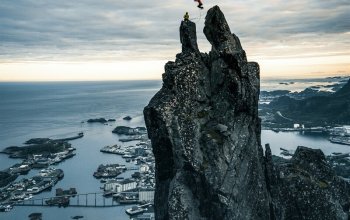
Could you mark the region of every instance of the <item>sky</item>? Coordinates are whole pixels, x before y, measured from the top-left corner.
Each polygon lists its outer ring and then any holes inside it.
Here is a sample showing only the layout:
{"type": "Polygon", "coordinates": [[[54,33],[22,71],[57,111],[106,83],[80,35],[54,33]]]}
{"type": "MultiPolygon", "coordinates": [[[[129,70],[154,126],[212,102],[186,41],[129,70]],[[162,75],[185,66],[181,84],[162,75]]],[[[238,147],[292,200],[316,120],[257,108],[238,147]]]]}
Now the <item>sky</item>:
{"type": "Polygon", "coordinates": [[[188,11],[192,20],[196,23],[199,48],[203,52],[209,52],[211,47],[202,32],[206,12],[211,6],[218,5],[224,13],[232,32],[239,37],[250,61],[257,61],[260,65],[262,78],[274,77],[285,78],[298,78],[343,75],[350,75],[350,0],[203,0],[205,10],[199,10],[193,0],[175,0],[171,1],[151,0],[69,0],[54,1],[50,0],[0,0],[0,81],[65,81],[110,80],[161,79],[161,75],[164,71],[164,64],[169,60],[174,60],[181,47],[179,40],[179,26],[184,13],[188,11]]]}

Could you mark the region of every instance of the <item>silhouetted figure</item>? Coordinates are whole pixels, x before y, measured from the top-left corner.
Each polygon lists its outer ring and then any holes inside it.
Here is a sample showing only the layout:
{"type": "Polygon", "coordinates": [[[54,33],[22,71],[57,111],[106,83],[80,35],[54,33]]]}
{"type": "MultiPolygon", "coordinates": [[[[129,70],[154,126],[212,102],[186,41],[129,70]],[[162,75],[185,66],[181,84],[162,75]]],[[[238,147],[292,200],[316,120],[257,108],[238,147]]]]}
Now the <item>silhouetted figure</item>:
{"type": "Polygon", "coordinates": [[[197,2],[198,2],[198,6],[197,7],[201,9],[203,9],[203,5],[202,7],[203,4],[201,0],[193,0],[197,2]]]}
{"type": "Polygon", "coordinates": [[[188,21],[189,19],[189,15],[187,11],[184,16],[184,21],[188,21]]]}

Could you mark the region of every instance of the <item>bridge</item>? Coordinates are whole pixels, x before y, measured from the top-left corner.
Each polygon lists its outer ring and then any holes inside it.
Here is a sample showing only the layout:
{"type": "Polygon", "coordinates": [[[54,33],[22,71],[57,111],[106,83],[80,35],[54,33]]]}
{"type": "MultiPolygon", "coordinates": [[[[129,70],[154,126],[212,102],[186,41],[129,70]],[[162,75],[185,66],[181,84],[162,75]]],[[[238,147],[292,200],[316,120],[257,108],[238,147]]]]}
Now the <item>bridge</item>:
{"type": "Polygon", "coordinates": [[[12,205],[17,206],[57,206],[62,207],[60,206],[67,207],[83,207],[104,208],[120,206],[122,206],[112,198],[106,198],[103,196],[104,192],[95,192],[93,193],[79,194],[67,196],[59,196],[46,198],[42,198],[26,200],[21,201],[14,204],[12,205]],[[69,197],[69,203],[67,204],[60,204],[58,203],[49,205],[46,201],[59,200],[61,199],[69,197]]]}

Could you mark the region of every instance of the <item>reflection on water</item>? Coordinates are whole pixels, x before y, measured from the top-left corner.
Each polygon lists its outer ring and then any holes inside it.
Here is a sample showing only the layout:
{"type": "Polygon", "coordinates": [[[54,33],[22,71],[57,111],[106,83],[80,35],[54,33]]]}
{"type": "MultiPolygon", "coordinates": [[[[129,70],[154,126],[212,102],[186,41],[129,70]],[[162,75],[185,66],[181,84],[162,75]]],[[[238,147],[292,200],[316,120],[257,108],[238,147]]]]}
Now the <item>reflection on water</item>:
{"type": "Polygon", "coordinates": [[[341,152],[345,153],[350,152],[350,146],[337,144],[332,143],[328,141],[328,137],[324,135],[317,133],[311,133],[289,132],[281,132],[277,133],[270,130],[262,130],[262,145],[269,143],[273,154],[278,155],[280,154],[280,149],[281,147],[288,150],[295,150],[299,146],[304,146],[316,149],[321,149],[327,156],[333,152],[341,152]]]}
{"type": "MultiPolygon", "coordinates": [[[[65,176],[52,190],[35,196],[35,198],[45,198],[54,196],[55,188],[61,188],[66,189],[75,187],[79,193],[88,193],[100,191],[101,183],[93,177],[93,173],[100,164],[115,163],[124,164],[129,167],[133,165],[125,162],[120,156],[109,154],[103,154],[99,150],[106,145],[121,144],[128,146],[136,143],[118,143],[118,136],[110,132],[118,125],[124,125],[133,127],[144,125],[142,112],[143,108],[161,85],[161,81],[147,81],[145,82],[100,82],[78,83],[21,83],[0,84],[0,150],[12,145],[20,145],[28,139],[38,137],[49,137],[54,138],[68,136],[83,131],[85,135],[82,139],[71,141],[73,147],[77,149],[76,156],[61,163],[56,167],[64,170],[65,176]],[[99,118],[101,117],[118,119],[117,121],[108,125],[80,123],[90,118],[99,118]],[[121,119],[129,114],[133,119],[129,122],[121,119]]],[[[16,207],[9,213],[0,213],[0,219],[9,220],[26,220],[31,212],[43,212],[43,219],[54,220],[70,219],[71,216],[81,215],[90,220],[102,219],[106,220],[123,219],[130,219],[125,213],[125,207],[99,208],[87,208],[29,207],[16,207]]],[[[292,150],[301,145],[321,149],[327,154],[334,152],[350,152],[350,146],[339,145],[330,143],[326,137],[318,135],[303,135],[299,133],[280,133],[264,130],[262,134],[262,144],[270,143],[273,153],[278,155],[281,147],[292,150]]],[[[21,160],[10,159],[5,155],[0,154],[0,171],[21,160]]],[[[35,176],[39,170],[33,170],[26,177],[35,176]]],[[[125,177],[130,175],[133,171],[128,171],[120,175],[125,177]]]]}
{"type": "Polygon", "coordinates": [[[261,90],[267,91],[280,90],[284,90],[295,91],[299,92],[303,90],[308,87],[315,86],[324,86],[331,85],[347,78],[346,77],[344,78],[321,78],[299,79],[285,79],[267,78],[263,78],[261,81],[261,90]]]}

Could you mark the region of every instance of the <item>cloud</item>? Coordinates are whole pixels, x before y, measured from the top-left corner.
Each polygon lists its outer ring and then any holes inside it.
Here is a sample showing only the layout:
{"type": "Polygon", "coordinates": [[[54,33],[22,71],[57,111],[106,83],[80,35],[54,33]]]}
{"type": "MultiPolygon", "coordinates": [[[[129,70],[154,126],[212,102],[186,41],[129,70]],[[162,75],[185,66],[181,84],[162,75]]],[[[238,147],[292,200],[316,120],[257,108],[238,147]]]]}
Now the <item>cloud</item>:
{"type": "MultiPolygon", "coordinates": [[[[69,1],[29,0],[3,0],[0,6],[0,62],[24,60],[106,60],[171,59],[180,49],[178,34],[178,27],[184,11],[189,11],[192,17],[203,18],[197,21],[198,42],[202,50],[209,50],[210,46],[202,33],[205,14],[196,8],[196,3],[190,0],[163,1],[159,0],[127,0],[79,0],[69,1]]],[[[348,0],[333,0],[329,1],[307,0],[303,1],[269,0],[264,1],[252,0],[235,0],[209,1],[203,0],[206,8],[218,3],[224,12],[233,32],[239,36],[248,52],[255,56],[274,56],[276,52],[280,56],[327,54],[350,53],[349,42],[350,22],[350,4],[348,0]]]]}

